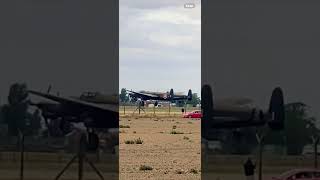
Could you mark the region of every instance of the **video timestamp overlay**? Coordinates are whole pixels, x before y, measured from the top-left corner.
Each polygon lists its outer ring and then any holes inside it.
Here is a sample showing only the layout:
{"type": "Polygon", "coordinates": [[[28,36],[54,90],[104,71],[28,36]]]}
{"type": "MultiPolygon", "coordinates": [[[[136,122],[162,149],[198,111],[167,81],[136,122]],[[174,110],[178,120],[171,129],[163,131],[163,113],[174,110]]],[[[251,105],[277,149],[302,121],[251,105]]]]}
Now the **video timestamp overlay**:
{"type": "Polygon", "coordinates": [[[107,1],[95,0],[89,1],[79,0],[57,1],[18,0],[16,1],[0,1],[0,19],[1,23],[0,36],[0,55],[1,63],[0,70],[1,74],[0,105],[0,180],[21,179],[27,180],[68,179],[119,179],[119,130],[119,105],[118,101],[119,77],[119,54],[118,45],[119,9],[117,1],[107,1]]]}
{"type": "Polygon", "coordinates": [[[320,3],[313,1],[304,2],[298,1],[247,1],[243,2],[235,1],[208,1],[202,1],[202,16],[201,77],[202,81],[201,100],[202,105],[201,140],[202,147],[201,156],[202,179],[279,179],[315,179],[319,178],[317,150],[319,139],[319,110],[318,92],[320,88],[316,80],[319,74],[318,68],[319,50],[319,34],[320,26],[316,23],[319,12],[320,3]]]}

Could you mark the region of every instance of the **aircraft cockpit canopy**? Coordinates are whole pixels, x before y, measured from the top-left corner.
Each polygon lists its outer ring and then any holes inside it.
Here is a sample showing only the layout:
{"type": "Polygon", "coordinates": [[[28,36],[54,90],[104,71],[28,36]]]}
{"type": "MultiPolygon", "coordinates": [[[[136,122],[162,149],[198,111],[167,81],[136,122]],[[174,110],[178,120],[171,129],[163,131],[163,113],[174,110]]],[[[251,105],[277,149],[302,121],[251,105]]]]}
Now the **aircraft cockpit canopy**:
{"type": "Polygon", "coordinates": [[[97,93],[95,92],[86,92],[82,93],[81,97],[84,98],[93,98],[97,96],[97,93]]]}

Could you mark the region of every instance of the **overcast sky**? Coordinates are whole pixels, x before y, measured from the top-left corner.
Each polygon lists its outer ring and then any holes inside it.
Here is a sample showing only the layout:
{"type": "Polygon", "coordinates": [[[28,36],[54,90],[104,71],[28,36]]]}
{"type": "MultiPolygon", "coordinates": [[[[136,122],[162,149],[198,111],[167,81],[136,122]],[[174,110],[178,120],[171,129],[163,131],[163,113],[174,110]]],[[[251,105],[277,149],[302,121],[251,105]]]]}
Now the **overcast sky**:
{"type": "Polygon", "coordinates": [[[119,61],[120,88],[125,88],[135,90],[144,90],[167,91],[172,88],[177,92],[186,92],[191,89],[195,92],[199,93],[201,84],[201,11],[200,0],[163,0],[159,1],[141,0],[120,0],[120,5],[119,46],[120,46],[119,53],[119,61]],[[183,4],[192,2],[197,5],[192,9],[185,9],[183,4]]]}

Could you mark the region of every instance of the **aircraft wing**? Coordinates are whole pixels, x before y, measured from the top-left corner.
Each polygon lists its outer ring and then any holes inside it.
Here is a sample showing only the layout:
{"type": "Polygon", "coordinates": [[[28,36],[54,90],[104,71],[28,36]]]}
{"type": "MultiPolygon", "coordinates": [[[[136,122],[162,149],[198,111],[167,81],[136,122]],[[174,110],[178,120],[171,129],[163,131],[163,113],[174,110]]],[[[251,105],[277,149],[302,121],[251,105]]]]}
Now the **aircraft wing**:
{"type": "Polygon", "coordinates": [[[216,102],[216,104],[221,105],[227,106],[240,107],[249,107],[254,105],[254,101],[252,99],[246,98],[241,98],[233,97],[231,98],[217,99],[216,102]]]}
{"type": "Polygon", "coordinates": [[[59,103],[73,105],[87,107],[96,109],[109,111],[118,112],[118,106],[113,104],[108,104],[100,105],[83,101],[82,100],[78,100],[74,98],[70,98],[66,97],[56,96],[51,94],[39,92],[37,91],[29,90],[28,92],[31,94],[36,95],[41,97],[46,98],[59,103]]]}
{"type": "Polygon", "coordinates": [[[151,98],[149,97],[153,98],[157,98],[160,96],[157,95],[146,93],[137,92],[128,90],[127,91],[137,96],[147,98],[151,98]]]}

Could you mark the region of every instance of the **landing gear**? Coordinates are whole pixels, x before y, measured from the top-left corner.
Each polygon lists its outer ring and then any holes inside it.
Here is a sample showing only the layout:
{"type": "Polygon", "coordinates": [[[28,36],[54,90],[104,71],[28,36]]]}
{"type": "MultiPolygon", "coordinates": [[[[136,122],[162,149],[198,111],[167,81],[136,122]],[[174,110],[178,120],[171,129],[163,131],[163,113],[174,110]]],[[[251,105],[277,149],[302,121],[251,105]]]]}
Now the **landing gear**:
{"type": "Polygon", "coordinates": [[[145,103],[144,101],[141,101],[139,102],[141,107],[144,107],[145,103]]]}
{"type": "Polygon", "coordinates": [[[144,105],[144,101],[143,100],[139,100],[138,102],[137,100],[137,107],[133,113],[134,114],[138,109],[139,115],[141,111],[142,110],[145,114],[144,108],[143,110],[144,105]]]}
{"type": "Polygon", "coordinates": [[[63,119],[60,121],[60,130],[61,130],[63,134],[67,134],[71,132],[72,130],[72,126],[70,122],[63,119]]]}
{"type": "Polygon", "coordinates": [[[99,145],[99,138],[97,134],[92,130],[93,131],[87,131],[87,149],[90,151],[96,151],[98,149],[99,145]]]}

